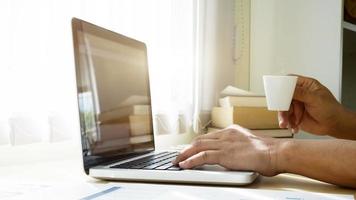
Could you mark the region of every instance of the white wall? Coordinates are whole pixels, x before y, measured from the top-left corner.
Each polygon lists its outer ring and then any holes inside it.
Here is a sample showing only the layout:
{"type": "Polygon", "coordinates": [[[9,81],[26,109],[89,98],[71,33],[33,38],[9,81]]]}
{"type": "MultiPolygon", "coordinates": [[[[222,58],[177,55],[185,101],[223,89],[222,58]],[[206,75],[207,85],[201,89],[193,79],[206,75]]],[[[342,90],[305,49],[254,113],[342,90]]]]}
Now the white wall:
{"type": "Polygon", "coordinates": [[[294,73],[313,77],[319,80],[329,88],[338,99],[340,99],[341,65],[341,33],[342,9],[343,5],[342,0],[251,0],[251,57],[250,90],[257,92],[263,93],[262,75],[267,74],[285,74],[294,73]]]}
{"type": "MultiPolygon", "coordinates": [[[[341,57],[342,9],[343,7],[342,0],[251,0],[251,31],[250,84],[250,89],[255,92],[263,93],[262,76],[266,74],[281,75],[292,73],[297,74],[314,77],[329,88],[336,97],[340,100],[341,94],[341,57]]],[[[296,135],[296,138],[319,138],[306,133],[296,135]]]]}

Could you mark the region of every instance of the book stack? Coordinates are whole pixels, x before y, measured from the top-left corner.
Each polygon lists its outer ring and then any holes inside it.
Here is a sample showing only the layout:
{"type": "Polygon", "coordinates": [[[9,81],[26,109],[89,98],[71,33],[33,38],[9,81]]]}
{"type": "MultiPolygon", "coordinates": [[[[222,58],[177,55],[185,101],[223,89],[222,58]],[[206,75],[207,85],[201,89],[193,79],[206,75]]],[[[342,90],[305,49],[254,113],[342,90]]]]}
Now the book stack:
{"type": "Polygon", "coordinates": [[[241,95],[227,96],[219,99],[219,107],[213,107],[211,114],[212,127],[208,128],[208,132],[212,132],[220,130],[234,124],[237,124],[246,128],[250,129],[255,134],[259,136],[268,137],[291,137],[294,135],[287,129],[283,129],[279,128],[278,119],[278,113],[274,111],[269,111],[267,108],[266,100],[265,96],[260,95],[256,95],[249,93],[245,93],[241,95]]]}

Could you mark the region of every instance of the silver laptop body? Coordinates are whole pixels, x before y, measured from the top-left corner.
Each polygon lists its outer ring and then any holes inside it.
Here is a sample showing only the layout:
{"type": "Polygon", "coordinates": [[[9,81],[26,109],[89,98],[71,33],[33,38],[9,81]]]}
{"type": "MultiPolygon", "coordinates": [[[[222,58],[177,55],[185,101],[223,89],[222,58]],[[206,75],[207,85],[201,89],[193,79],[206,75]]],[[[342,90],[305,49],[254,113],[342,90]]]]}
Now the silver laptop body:
{"type": "Polygon", "coordinates": [[[183,170],[170,164],[178,152],[169,151],[157,152],[154,147],[154,132],[153,128],[148,65],[146,45],[143,43],[76,18],[72,18],[72,24],[76,71],[78,104],[80,119],[82,151],[84,170],[90,176],[97,178],[111,180],[186,183],[224,185],[245,185],[253,182],[259,174],[254,172],[230,171],[215,165],[207,165],[191,170],[183,170]]]}

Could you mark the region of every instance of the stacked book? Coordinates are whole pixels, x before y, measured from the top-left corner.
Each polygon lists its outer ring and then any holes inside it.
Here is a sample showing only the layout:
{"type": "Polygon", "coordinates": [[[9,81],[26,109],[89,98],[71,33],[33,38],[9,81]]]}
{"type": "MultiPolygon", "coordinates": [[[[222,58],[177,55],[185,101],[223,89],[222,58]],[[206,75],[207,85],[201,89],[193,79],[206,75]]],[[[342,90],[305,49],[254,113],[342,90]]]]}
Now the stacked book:
{"type": "Polygon", "coordinates": [[[244,94],[240,95],[232,96],[227,96],[219,99],[219,107],[213,107],[211,114],[212,127],[208,128],[208,132],[212,132],[223,129],[233,124],[237,124],[246,128],[250,129],[255,134],[259,136],[274,137],[291,137],[294,135],[287,129],[283,129],[279,128],[278,117],[278,113],[274,111],[267,110],[266,97],[261,95],[244,94]]]}

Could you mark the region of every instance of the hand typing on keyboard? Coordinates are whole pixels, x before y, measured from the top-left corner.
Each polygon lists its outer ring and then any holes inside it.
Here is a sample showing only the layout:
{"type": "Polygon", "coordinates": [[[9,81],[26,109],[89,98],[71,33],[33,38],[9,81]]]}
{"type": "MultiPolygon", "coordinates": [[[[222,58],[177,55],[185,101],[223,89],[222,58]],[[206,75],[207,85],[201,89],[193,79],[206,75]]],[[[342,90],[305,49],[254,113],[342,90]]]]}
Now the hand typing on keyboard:
{"type": "Polygon", "coordinates": [[[275,158],[275,152],[274,148],[277,141],[271,138],[261,138],[254,135],[247,129],[236,125],[229,128],[197,137],[190,147],[188,147],[181,152],[173,162],[173,164],[179,164],[179,166],[185,169],[192,168],[206,164],[218,164],[226,168],[234,170],[251,170],[256,171],[264,175],[275,175],[277,172],[275,166],[276,159],[275,158]]]}

